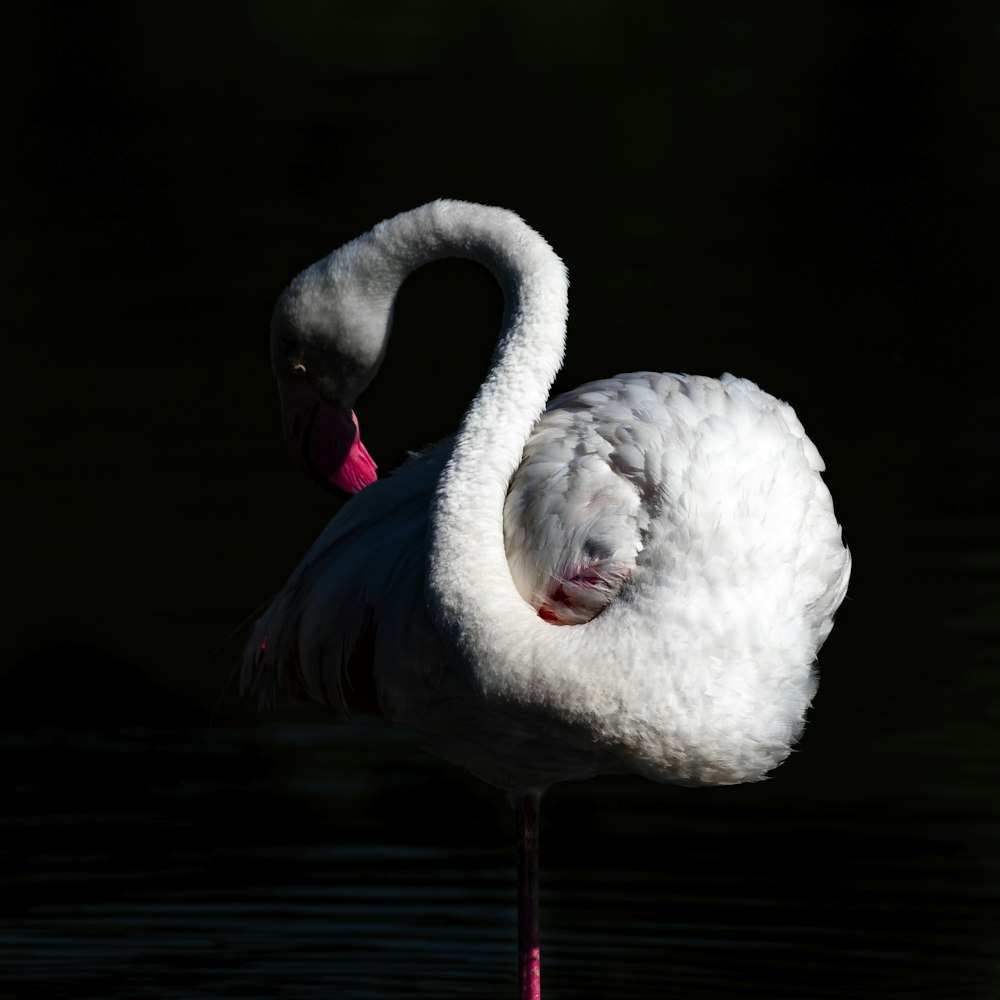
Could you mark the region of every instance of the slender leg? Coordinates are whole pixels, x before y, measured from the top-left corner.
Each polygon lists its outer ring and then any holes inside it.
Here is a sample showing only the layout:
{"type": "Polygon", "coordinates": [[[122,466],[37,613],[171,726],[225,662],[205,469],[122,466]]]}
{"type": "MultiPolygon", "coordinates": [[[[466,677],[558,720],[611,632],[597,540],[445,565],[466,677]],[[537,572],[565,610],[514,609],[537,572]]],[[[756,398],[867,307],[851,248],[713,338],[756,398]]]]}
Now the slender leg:
{"type": "Polygon", "coordinates": [[[535,788],[517,792],[514,796],[518,842],[517,863],[518,897],[518,941],[521,1000],[540,1000],[540,971],[538,893],[539,855],[539,811],[541,792],[535,788]]]}

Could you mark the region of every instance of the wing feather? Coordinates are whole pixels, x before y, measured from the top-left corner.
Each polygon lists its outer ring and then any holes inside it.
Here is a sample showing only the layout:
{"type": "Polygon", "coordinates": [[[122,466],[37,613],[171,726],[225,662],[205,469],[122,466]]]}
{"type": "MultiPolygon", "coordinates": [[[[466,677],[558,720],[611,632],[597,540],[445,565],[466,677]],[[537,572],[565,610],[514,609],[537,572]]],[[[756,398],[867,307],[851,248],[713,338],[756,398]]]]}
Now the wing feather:
{"type": "Polygon", "coordinates": [[[424,682],[434,683],[434,668],[425,662],[423,669],[400,671],[402,660],[413,666],[409,650],[437,641],[424,609],[422,564],[429,501],[446,449],[436,449],[416,456],[389,478],[376,481],[347,503],[328,525],[254,627],[243,656],[241,687],[264,706],[312,699],[327,704],[337,713],[389,711],[425,698],[424,682]]]}

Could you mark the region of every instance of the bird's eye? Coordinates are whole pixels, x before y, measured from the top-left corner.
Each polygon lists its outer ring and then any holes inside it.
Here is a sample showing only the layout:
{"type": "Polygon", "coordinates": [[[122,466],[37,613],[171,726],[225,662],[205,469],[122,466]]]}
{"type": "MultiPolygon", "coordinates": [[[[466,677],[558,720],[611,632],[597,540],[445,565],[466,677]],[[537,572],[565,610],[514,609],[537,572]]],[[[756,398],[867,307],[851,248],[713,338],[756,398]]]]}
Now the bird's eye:
{"type": "Polygon", "coordinates": [[[306,369],[303,363],[294,363],[290,365],[290,373],[293,378],[303,378],[306,374],[306,369]]]}

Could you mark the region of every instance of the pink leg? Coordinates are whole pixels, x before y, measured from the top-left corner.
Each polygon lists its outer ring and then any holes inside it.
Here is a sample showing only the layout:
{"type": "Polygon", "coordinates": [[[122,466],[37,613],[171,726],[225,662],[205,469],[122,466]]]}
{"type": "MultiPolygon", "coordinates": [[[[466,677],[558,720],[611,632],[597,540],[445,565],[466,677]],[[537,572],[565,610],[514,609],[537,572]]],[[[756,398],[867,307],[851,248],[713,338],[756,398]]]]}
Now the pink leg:
{"type": "Polygon", "coordinates": [[[538,899],[539,847],[539,811],[541,792],[535,789],[517,792],[514,796],[518,841],[517,866],[518,892],[518,941],[521,1000],[540,1000],[540,967],[538,899]]]}

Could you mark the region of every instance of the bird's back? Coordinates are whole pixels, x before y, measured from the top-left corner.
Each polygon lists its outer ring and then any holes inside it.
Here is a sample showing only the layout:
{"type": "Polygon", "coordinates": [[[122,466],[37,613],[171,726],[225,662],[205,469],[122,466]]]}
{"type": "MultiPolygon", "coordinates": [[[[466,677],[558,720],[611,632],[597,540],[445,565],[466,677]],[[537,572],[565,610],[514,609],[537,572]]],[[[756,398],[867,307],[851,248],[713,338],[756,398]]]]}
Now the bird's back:
{"type": "Polygon", "coordinates": [[[761,564],[751,553],[764,556],[780,541],[801,555],[799,570],[808,576],[809,557],[817,543],[832,560],[825,572],[839,584],[842,547],[825,537],[831,525],[829,496],[821,481],[822,460],[791,408],[747,380],[639,372],[589,383],[552,400],[525,447],[523,460],[512,481],[505,505],[505,541],[512,574],[522,596],[560,624],[575,624],[593,618],[631,576],[657,522],[670,524],[676,533],[675,544],[700,564],[729,563],[728,572],[750,576],[761,564]]]}

